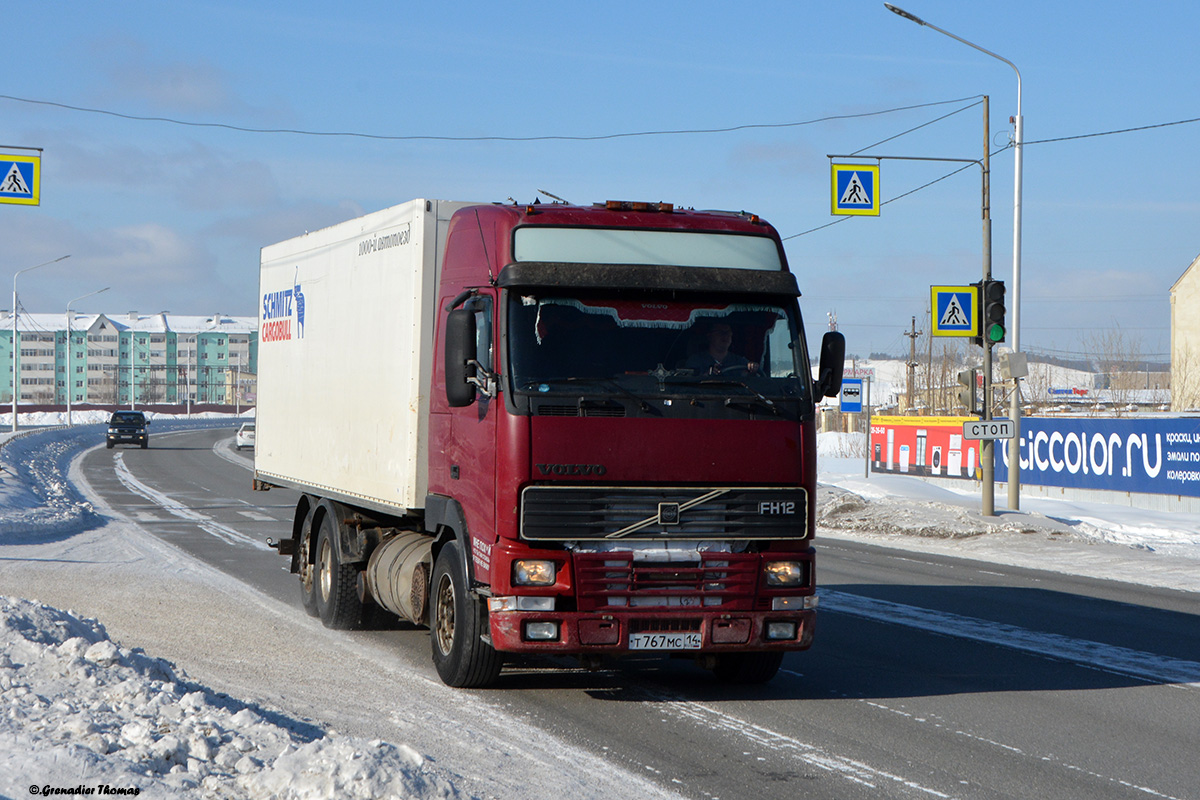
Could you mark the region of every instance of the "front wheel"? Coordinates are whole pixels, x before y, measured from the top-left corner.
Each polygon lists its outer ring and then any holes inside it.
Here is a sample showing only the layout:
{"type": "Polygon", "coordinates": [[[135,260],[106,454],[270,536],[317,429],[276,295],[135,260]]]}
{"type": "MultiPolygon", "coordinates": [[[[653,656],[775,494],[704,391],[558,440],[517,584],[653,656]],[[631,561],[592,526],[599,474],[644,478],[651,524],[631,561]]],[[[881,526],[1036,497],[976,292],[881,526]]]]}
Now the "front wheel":
{"type": "Polygon", "coordinates": [[[443,547],[438,556],[434,567],[431,586],[430,621],[433,661],[440,677],[446,685],[462,688],[476,688],[490,685],[499,674],[502,666],[502,659],[495,649],[480,638],[487,621],[479,602],[468,592],[462,556],[456,543],[450,543],[443,547]]]}
{"type": "Polygon", "coordinates": [[[316,602],[318,613],[325,627],[340,630],[348,630],[358,627],[362,613],[362,603],[358,595],[357,586],[358,568],[353,564],[344,565],[340,561],[335,540],[337,524],[330,513],[322,518],[317,539],[316,565],[316,602]]]}

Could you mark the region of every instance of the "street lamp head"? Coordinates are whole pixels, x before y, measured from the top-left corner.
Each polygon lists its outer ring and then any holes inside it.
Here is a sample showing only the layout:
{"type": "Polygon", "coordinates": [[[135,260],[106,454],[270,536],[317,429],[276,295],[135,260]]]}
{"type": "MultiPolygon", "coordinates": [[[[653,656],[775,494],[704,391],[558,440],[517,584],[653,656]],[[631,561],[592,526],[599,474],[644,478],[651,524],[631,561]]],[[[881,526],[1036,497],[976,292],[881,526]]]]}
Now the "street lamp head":
{"type": "Polygon", "coordinates": [[[908,12],[889,3],[884,2],[885,8],[902,17],[923,26],[928,25],[922,19],[908,12]]]}

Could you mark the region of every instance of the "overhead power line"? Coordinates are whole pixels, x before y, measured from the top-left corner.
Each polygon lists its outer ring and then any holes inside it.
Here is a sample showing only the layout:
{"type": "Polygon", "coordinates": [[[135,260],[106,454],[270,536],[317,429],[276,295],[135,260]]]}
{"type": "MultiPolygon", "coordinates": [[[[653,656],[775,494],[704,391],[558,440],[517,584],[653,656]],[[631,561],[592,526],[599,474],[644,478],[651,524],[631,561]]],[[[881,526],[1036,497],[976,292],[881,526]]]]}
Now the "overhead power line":
{"type": "Polygon", "coordinates": [[[1154,129],[1200,122],[1200,118],[1187,119],[1115,130],[1038,140],[1026,141],[1022,145],[1051,143],[1106,136],[1143,131],[1154,129]]]}
{"type": "Polygon", "coordinates": [[[421,134],[405,135],[390,135],[348,131],[322,131],[282,128],[256,128],[216,122],[198,122],[158,116],[140,116],[103,109],[78,106],[52,101],[32,99],[0,94],[0,99],[29,104],[53,107],[76,112],[104,115],[132,121],[165,123],[189,127],[221,129],[253,134],[286,134],[322,137],[347,137],[394,141],[430,141],[475,142],[498,141],[515,142],[558,141],[599,141],[625,138],[679,135],[717,134],[759,129],[780,129],[814,125],[826,122],[878,116],[905,111],[965,102],[975,97],[969,97],[858,113],[834,115],[796,122],[747,124],[715,128],[652,130],[589,135],[483,136],[452,136],[421,134]]]}

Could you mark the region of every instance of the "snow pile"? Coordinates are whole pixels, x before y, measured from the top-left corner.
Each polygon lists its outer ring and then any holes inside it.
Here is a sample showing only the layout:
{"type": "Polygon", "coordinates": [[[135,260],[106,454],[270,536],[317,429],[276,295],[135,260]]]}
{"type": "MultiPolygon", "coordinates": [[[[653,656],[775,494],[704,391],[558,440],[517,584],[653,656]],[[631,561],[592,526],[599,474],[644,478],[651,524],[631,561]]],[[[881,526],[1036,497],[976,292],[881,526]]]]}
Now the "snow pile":
{"type": "Polygon", "coordinates": [[[103,433],[95,427],[65,429],[58,435],[48,436],[43,434],[21,435],[5,443],[0,478],[0,542],[37,541],[67,531],[87,530],[100,521],[91,506],[68,482],[67,475],[70,461],[81,447],[103,438],[103,433]]]}
{"type": "Polygon", "coordinates": [[[832,486],[821,486],[818,491],[818,527],[854,531],[882,536],[901,535],[950,539],[961,539],[989,534],[1046,532],[1053,536],[1070,535],[1071,531],[1067,526],[1053,520],[1032,518],[1028,515],[983,518],[979,510],[955,504],[930,500],[918,505],[903,497],[868,499],[856,493],[832,486]]]}
{"type": "Polygon", "coordinates": [[[412,748],[346,737],[330,737],[314,726],[219,695],[190,682],[168,662],[117,646],[99,623],[23,599],[0,597],[0,776],[0,795],[15,797],[34,793],[31,787],[58,789],[109,787],[113,792],[144,793],[149,797],[291,798],[449,798],[461,796],[453,784],[438,774],[412,748]]]}

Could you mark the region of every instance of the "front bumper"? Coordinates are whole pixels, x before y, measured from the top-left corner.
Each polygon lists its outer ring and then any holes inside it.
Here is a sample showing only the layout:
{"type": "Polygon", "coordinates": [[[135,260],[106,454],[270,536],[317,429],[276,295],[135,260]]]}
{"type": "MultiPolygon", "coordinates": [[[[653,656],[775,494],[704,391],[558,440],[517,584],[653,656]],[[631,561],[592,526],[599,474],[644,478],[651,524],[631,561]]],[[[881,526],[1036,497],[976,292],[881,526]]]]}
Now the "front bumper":
{"type": "MultiPolygon", "coordinates": [[[[814,609],[779,611],[714,612],[697,609],[693,612],[652,613],[644,610],[639,612],[566,612],[490,611],[489,618],[492,645],[497,651],[521,653],[592,654],[619,655],[634,653],[653,654],[699,655],[731,652],[804,650],[811,647],[816,614],[814,609]],[[630,649],[630,634],[651,634],[660,633],[659,642],[665,645],[644,649],[630,649]],[[768,626],[774,623],[794,624],[794,636],[786,639],[767,639],[768,626]],[[547,630],[535,623],[551,623],[556,626],[557,638],[536,640],[529,635],[531,622],[536,630],[547,630]],[[668,643],[679,640],[679,634],[698,634],[700,647],[672,649],[668,643]]],[[[782,628],[776,624],[772,629],[777,632],[782,628]]]]}
{"type": "Polygon", "coordinates": [[[148,440],[148,434],[141,432],[119,432],[115,433],[111,432],[107,434],[107,442],[115,444],[118,443],[135,443],[139,444],[148,440]]]}

